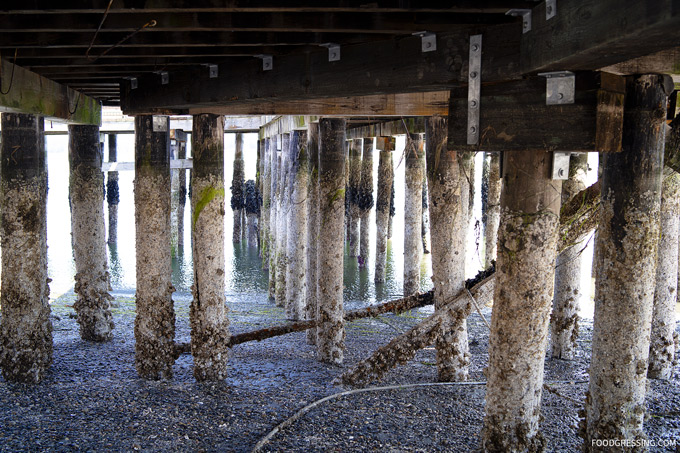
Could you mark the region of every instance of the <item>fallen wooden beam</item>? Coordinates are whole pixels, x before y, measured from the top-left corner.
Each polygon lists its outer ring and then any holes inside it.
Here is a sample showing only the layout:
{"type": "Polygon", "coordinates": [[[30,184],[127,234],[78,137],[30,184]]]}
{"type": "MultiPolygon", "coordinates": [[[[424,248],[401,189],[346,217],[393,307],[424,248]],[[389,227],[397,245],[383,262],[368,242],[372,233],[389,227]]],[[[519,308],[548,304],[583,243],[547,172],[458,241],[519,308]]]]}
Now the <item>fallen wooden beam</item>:
{"type": "MultiPolygon", "coordinates": [[[[414,295],[390,301],[384,303],[346,312],[344,316],[345,321],[349,322],[368,317],[376,317],[387,312],[399,313],[424,306],[433,304],[433,290],[428,292],[414,295]]],[[[229,348],[239,344],[251,341],[258,341],[295,332],[305,331],[305,330],[316,327],[320,324],[317,320],[306,320],[282,325],[270,327],[254,331],[233,335],[229,339],[229,348]]],[[[178,356],[185,353],[190,353],[191,349],[190,343],[177,343],[175,347],[175,355],[178,356]]]]}
{"type": "MultiPolygon", "coordinates": [[[[471,300],[467,289],[465,289],[443,307],[408,331],[397,337],[377,350],[369,357],[361,361],[351,370],[341,375],[338,381],[342,384],[356,386],[365,385],[374,380],[380,380],[386,372],[399,364],[403,364],[412,359],[417,351],[432,344],[439,330],[441,323],[461,316],[467,317],[471,308],[471,300]]],[[[484,304],[492,299],[495,279],[495,274],[488,277],[473,287],[470,292],[478,304],[484,304]]]]}

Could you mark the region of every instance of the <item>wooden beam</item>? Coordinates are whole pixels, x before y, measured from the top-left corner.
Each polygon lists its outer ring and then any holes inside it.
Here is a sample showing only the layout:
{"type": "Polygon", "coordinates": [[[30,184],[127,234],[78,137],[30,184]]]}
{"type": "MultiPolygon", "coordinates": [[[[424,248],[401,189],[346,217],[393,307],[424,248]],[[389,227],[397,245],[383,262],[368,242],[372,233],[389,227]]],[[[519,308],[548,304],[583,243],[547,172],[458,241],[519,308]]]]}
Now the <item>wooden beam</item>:
{"type": "Polygon", "coordinates": [[[480,106],[480,142],[475,145],[467,145],[467,88],[452,90],[449,114],[449,148],[459,151],[515,151],[525,150],[548,151],[587,151],[617,152],[621,150],[621,134],[625,88],[623,78],[605,73],[584,72],[576,75],[575,103],[571,104],[546,105],[546,78],[535,77],[520,81],[482,87],[480,106]]]}
{"type": "Polygon", "coordinates": [[[463,29],[457,32],[437,34],[437,51],[422,53],[420,37],[410,36],[342,47],[342,60],[329,63],[326,49],[299,55],[292,55],[273,59],[273,70],[263,71],[262,62],[254,59],[219,69],[219,77],[210,79],[204,70],[181,71],[170,73],[170,84],[161,85],[156,77],[143,77],[138,80],[138,89],[132,90],[127,82],[122,85],[122,108],[128,115],[161,110],[168,111],[245,104],[255,100],[276,102],[372,95],[440,91],[467,83],[466,63],[469,50],[469,36],[484,29],[485,51],[482,60],[482,79],[488,83],[518,78],[518,43],[521,24],[508,24],[492,27],[463,29]]]}
{"type": "Polygon", "coordinates": [[[385,116],[416,116],[447,115],[449,110],[449,91],[438,91],[436,92],[396,94],[320,99],[315,99],[304,101],[281,101],[252,102],[246,105],[238,105],[225,107],[219,106],[204,108],[189,109],[186,113],[190,114],[209,113],[228,115],[251,114],[266,115],[303,115],[336,116],[374,115],[385,116]]]}
{"type": "Polygon", "coordinates": [[[675,48],[665,50],[605,67],[602,70],[610,73],[623,75],[659,73],[674,74],[680,74],[680,47],[673,47],[675,48]]]}
{"type": "MultiPolygon", "coordinates": [[[[362,13],[411,11],[416,12],[451,12],[472,13],[487,12],[503,13],[510,8],[528,8],[533,2],[524,0],[485,0],[481,6],[479,0],[458,0],[454,2],[443,2],[439,0],[384,0],[368,2],[364,0],[345,0],[320,2],[316,0],[261,0],[257,1],[239,0],[203,0],[199,2],[191,0],[173,0],[160,7],[158,2],[148,0],[138,0],[131,3],[126,2],[122,5],[117,4],[111,12],[129,13],[141,10],[147,12],[158,13],[178,11],[187,12],[344,12],[362,13]]],[[[109,2],[105,0],[96,0],[87,3],[88,8],[84,8],[81,2],[74,2],[70,5],[56,5],[49,0],[33,0],[29,3],[21,0],[3,0],[0,13],[23,14],[34,14],[38,12],[46,14],[86,14],[92,12],[103,14],[109,2]]]]}
{"type": "MultiPolygon", "coordinates": [[[[358,14],[354,12],[324,12],[308,11],[303,13],[293,12],[266,13],[261,11],[243,12],[148,12],[142,9],[123,15],[114,9],[106,18],[105,25],[99,31],[100,38],[104,40],[106,34],[118,32],[133,32],[143,25],[155,21],[156,25],[147,29],[144,33],[155,33],[181,31],[225,31],[270,32],[285,31],[395,34],[425,30],[437,32],[448,31],[457,24],[478,23],[504,23],[516,20],[502,13],[489,14],[449,12],[445,10],[434,12],[376,12],[368,14],[358,14]]],[[[37,12],[31,15],[0,15],[0,31],[12,33],[67,32],[79,31],[96,32],[102,19],[102,13],[78,14],[43,14],[37,12]]]]}
{"type": "Polygon", "coordinates": [[[523,73],[556,70],[595,70],[652,53],[676,47],[680,41],[680,3],[676,0],[571,0],[558,2],[557,15],[546,21],[545,2],[539,3],[532,11],[532,28],[530,32],[523,34],[521,45],[521,68],[523,73]]]}
{"type": "Polygon", "coordinates": [[[69,123],[99,125],[101,124],[101,106],[98,101],[88,96],[4,60],[0,59],[0,111],[40,115],[48,118],[63,120],[69,123]]]}
{"type": "Polygon", "coordinates": [[[353,139],[400,135],[411,134],[420,134],[425,133],[425,122],[423,117],[414,117],[412,118],[401,118],[398,120],[376,123],[370,125],[348,128],[347,133],[347,139],[353,139]]]}

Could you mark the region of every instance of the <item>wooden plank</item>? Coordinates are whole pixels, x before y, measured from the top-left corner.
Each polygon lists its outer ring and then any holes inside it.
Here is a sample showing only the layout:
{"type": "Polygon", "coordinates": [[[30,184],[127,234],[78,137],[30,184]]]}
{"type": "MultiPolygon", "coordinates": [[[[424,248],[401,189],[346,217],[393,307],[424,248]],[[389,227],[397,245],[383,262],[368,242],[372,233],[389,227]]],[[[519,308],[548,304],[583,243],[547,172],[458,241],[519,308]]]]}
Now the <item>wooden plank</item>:
{"type": "MultiPolygon", "coordinates": [[[[384,0],[367,2],[363,0],[317,1],[319,0],[203,0],[199,2],[191,0],[180,0],[164,1],[162,5],[152,0],[137,1],[131,6],[126,3],[118,4],[112,12],[129,13],[143,10],[147,12],[158,13],[177,11],[188,12],[306,12],[345,12],[362,13],[411,11],[416,12],[461,12],[470,13],[487,12],[503,13],[510,8],[528,8],[533,2],[524,0],[485,0],[482,5],[478,0],[458,0],[454,2],[443,2],[439,0],[384,0]]],[[[92,12],[104,14],[109,0],[95,0],[87,3],[88,8],[83,7],[82,1],[56,5],[52,0],[32,0],[28,2],[20,0],[3,0],[0,13],[23,14],[34,14],[38,12],[45,14],[86,14],[92,12]]]]}
{"type": "Polygon", "coordinates": [[[545,20],[545,2],[539,3],[532,11],[532,30],[522,35],[521,50],[521,67],[523,73],[554,70],[594,70],[653,53],[676,47],[680,41],[680,3],[676,0],[568,0],[558,2],[557,15],[549,20],[545,20]]]}
{"type": "Polygon", "coordinates": [[[447,115],[449,106],[449,91],[436,91],[438,92],[411,93],[320,99],[313,99],[305,101],[281,101],[253,102],[243,105],[238,105],[226,107],[218,106],[213,107],[189,109],[187,113],[191,114],[208,113],[231,115],[247,114],[254,115],[306,115],[329,116],[377,115],[382,116],[430,116],[435,114],[447,115]]]}
{"type": "Polygon", "coordinates": [[[446,90],[467,82],[466,65],[470,35],[484,30],[485,50],[482,60],[482,79],[488,83],[518,78],[518,44],[521,24],[509,24],[500,26],[464,28],[457,32],[437,34],[437,51],[422,53],[420,37],[411,36],[342,47],[342,61],[329,62],[326,49],[301,55],[292,55],[273,59],[273,70],[263,71],[261,61],[255,59],[220,67],[218,78],[210,79],[205,70],[177,71],[170,74],[171,83],[161,86],[156,77],[143,77],[138,80],[138,89],[131,90],[128,83],[123,84],[121,92],[121,107],[128,114],[152,113],[158,109],[165,111],[244,104],[254,101],[288,101],[387,94],[439,91],[446,90]]]}
{"type": "Polygon", "coordinates": [[[56,119],[65,121],[71,124],[86,124],[101,125],[101,106],[98,101],[86,95],[13,64],[5,60],[0,60],[0,111],[32,114],[44,116],[48,119],[56,119]]]}
{"type": "MultiPolygon", "coordinates": [[[[100,39],[105,40],[107,34],[118,32],[133,32],[143,25],[155,21],[156,25],[148,28],[145,33],[201,31],[216,31],[279,32],[292,31],[394,34],[426,30],[436,32],[448,31],[457,24],[476,23],[506,23],[515,20],[503,13],[487,14],[451,12],[444,10],[433,12],[376,12],[368,14],[359,14],[355,12],[319,12],[315,11],[264,13],[259,11],[243,12],[149,12],[143,9],[138,9],[131,13],[125,14],[113,9],[106,17],[105,26],[99,30],[100,39]]],[[[69,14],[44,14],[37,12],[31,15],[0,15],[0,31],[12,33],[68,32],[78,31],[96,32],[102,19],[102,13],[69,14]]]]}
{"type": "Polygon", "coordinates": [[[602,70],[610,73],[622,75],[639,74],[660,73],[675,74],[680,74],[680,47],[673,47],[675,48],[665,50],[648,55],[605,67],[602,70]]]}
{"type": "Polygon", "coordinates": [[[449,118],[449,148],[461,151],[502,151],[525,150],[548,151],[589,151],[618,152],[621,148],[621,131],[623,118],[624,87],[622,78],[613,75],[587,72],[577,74],[574,104],[546,105],[546,78],[535,77],[520,81],[482,87],[480,107],[480,142],[476,145],[467,145],[467,88],[452,90],[449,118]]]}
{"type": "Polygon", "coordinates": [[[348,128],[347,133],[347,139],[354,139],[387,136],[403,135],[408,133],[413,134],[420,134],[425,133],[425,122],[423,117],[413,117],[411,118],[402,118],[398,120],[377,123],[371,125],[348,128]]]}

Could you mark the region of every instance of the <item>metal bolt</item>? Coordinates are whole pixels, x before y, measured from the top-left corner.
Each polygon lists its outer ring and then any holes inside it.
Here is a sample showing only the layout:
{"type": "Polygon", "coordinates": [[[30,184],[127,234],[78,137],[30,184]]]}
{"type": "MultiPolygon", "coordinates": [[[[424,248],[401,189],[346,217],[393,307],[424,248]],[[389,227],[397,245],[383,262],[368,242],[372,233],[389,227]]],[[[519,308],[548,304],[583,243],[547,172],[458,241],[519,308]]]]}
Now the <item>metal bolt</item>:
{"type": "Polygon", "coordinates": [[[426,42],[424,43],[425,47],[426,48],[430,48],[431,46],[431,42],[426,42]]]}
{"type": "Polygon", "coordinates": [[[523,21],[523,28],[526,29],[528,28],[528,21],[523,21]]]}
{"type": "Polygon", "coordinates": [[[332,58],[336,58],[337,54],[334,52],[332,52],[331,55],[332,58]]]}
{"type": "Polygon", "coordinates": [[[477,130],[475,126],[471,126],[470,128],[470,132],[473,134],[475,134],[477,130]]]}
{"type": "Polygon", "coordinates": [[[478,75],[477,72],[474,71],[470,73],[470,77],[471,79],[475,79],[477,76],[478,75]]]}
{"type": "Polygon", "coordinates": [[[472,47],[472,51],[477,52],[479,50],[479,46],[476,44],[475,43],[472,47]]]}
{"type": "Polygon", "coordinates": [[[558,93],[557,98],[558,96],[558,99],[562,100],[564,98],[564,94],[562,93],[558,93]]]}
{"type": "Polygon", "coordinates": [[[563,177],[565,173],[564,169],[560,168],[558,171],[558,175],[561,177],[563,177]]]}
{"type": "Polygon", "coordinates": [[[473,108],[477,107],[477,101],[475,100],[471,100],[470,102],[470,106],[473,108]]]}
{"type": "Polygon", "coordinates": [[[553,10],[552,6],[548,6],[547,9],[547,11],[548,15],[552,15],[553,10]]]}

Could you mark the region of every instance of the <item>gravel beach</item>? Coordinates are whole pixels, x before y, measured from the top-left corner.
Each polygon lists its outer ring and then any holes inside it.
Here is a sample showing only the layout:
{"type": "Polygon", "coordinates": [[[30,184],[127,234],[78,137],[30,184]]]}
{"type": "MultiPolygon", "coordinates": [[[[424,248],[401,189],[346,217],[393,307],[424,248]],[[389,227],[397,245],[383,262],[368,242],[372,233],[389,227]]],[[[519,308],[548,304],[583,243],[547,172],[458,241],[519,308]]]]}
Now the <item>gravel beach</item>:
{"type": "MultiPolygon", "coordinates": [[[[134,294],[114,294],[114,341],[98,345],[80,340],[72,306],[76,296],[67,294],[52,303],[54,334],[54,362],[46,379],[36,386],[9,384],[0,378],[0,451],[191,451],[248,452],[275,427],[315,400],[349,389],[334,385],[333,380],[375,349],[431,313],[431,306],[399,315],[357,321],[347,326],[345,364],[340,367],[317,363],[314,348],[306,344],[305,332],[235,346],[231,352],[229,376],[223,383],[199,384],[193,379],[191,355],[180,356],[174,367],[174,378],[164,381],[145,381],[138,378],[134,366],[134,294]]],[[[458,385],[434,385],[364,392],[337,397],[314,407],[271,438],[261,451],[301,451],[460,452],[478,450],[484,407],[484,385],[472,384],[458,385]]],[[[543,392],[542,429],[548,451],[579,451],[578,412],[587,386],[592,320],[581,321],[578,359],[574,361],[546,360],[545,379],[553,390],[543,392]]],[[[676,366],[672,381],[648,381],[646,430],[650,440],[660,445],[649,448],[653,452],[680,451],[680,368],[676,366]]],[[[239,333],[285,322],[285,311],[272,305],[263,294],[227,295],[232,333],[239,333]]],[[[433,347],[420,351],[409,364],[391,371],[376,387],[437,382],[433,347]]],[[[469,318],[471,361],[470,381],[485,381],[483,372],[487,361],[488,329],[476,313],[469,318]]],[[[178,342],[189,341],[189,294],[175,294],[178,342]]],[[[346,309],[358,308],[360,304],[348,303],[346,309]]],[[[485,316],[490,319],[490,308],[484,309],[485,316]]]]}

